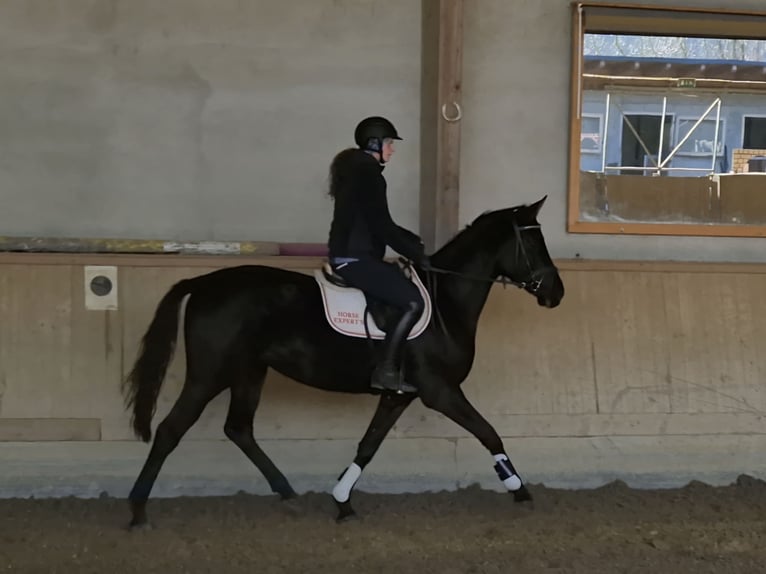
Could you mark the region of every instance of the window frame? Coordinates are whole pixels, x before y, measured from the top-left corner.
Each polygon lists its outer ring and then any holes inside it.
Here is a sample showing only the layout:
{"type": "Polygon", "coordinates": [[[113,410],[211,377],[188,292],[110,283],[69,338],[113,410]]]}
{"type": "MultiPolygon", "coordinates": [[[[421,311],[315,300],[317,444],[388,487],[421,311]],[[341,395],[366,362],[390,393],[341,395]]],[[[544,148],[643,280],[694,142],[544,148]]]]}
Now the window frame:
{"type": "MultiPolygon", "coordinates": [[[[733,237],[766,237],[766,225],[736,225],[717,223],[664,223],[589,221],[580,217],[580,175],[581,155],[580,146],[583,93],[581,88],[584,65],[584,37],[586,30],[584,23],[583,8],[649,11],[668,14],[669,18],[682,13],[696,15],[714,15],[766,19],[766,13],[753,10],[719,9],[633,4],[621,4],[606,2],[586,2],[572,1],[571,6],[570,123],[568,181],[567,232],[572,233],[618,235],[706,236],[733,237]]],[[[711,33],[701,33],[706,36],[711,37],[711,33]]],[[[618,29],[612,33],[621,33],[618,29]]]]}

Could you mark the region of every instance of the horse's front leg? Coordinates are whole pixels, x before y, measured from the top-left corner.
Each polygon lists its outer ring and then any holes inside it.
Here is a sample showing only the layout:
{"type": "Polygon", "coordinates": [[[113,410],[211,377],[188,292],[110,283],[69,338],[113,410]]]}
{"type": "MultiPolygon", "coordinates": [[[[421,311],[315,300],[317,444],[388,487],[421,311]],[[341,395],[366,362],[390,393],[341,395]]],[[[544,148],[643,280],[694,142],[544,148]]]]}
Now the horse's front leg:
{"type": "Polygon", "coordinates": [[[531,495],[518,474],[506,452],[501,439],[495,430],[471,404],[459,388],[447,388],[441,387],[429,393],[424,386],[420,396],[424,405],[445,415],[475,436],[489,451],[495,460],[494,468],[499,478],[508,490],[513,493],[515,502],[522,502],[532,500],[531,495]]]}
{"type": "Polygon", "coordinates": [[[416,395],[406,394],[383,393],[380,398],[378,406],[365,434],[359,443],[357,453],[353,463],[342,473],[332,493],[339,510],[337,520],[340,521],[356,515],[350,503],[351,491],[361,475],[362,471],[374,456],[385,437],[407,407],[413,400],[416,395]]]}

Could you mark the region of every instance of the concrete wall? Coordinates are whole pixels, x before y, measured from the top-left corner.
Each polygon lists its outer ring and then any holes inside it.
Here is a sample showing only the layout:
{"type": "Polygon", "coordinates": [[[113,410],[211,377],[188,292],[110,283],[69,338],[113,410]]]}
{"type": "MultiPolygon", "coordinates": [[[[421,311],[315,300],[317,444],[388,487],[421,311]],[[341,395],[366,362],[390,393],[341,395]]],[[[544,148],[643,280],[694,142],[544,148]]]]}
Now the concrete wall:
{"type": "Polygon", "coordinates": [[[420,4],[406,0],[309,0],[281,2],[270,0],[167,0],[11,0],[0,4],[0,161],[0,235],[86,237],[122,237],[195,240],[325,241],[332,205],[326,195],[328,166],[336,151],[353,144],[353,127],[365,115],[386,114],[397,124],[406,140],[400,144],[396,167],[389,175],[392,210],[404,226],[417,227],[420,69],[420,4]]]}
{"type": "MultiPolygon", "coordinates": [[[[328,163],[335,152],[349,143],[354,122],[368,113],[388,114],[407,137],[388,173],[393,214],[404,226],[417,227],[420,69],[420,5],[411,1],[319,0],[289,2],[176,0],[160,3],[143,0],[11,0],[0,5],[0,188],[3,194],[0,235],[114,236],[196,240],[222,239],[324,242],[332,205],[324,195],[328,163]]],[[[559,257],[741,261],[764,261],[760,239],[572,236],[565,232],[570,48],[570,0],[467,0],[465,4],[464,99],[460,220],[465,223],[484,210],[551,196],[542,216],[552,253],[559,257]]],[[[718,0],[664,0],[667,4],[721,7],[718,0]]],[[[731,9],[761,9],[761,0],[731,0],[731,9]]]]}
{"type": "MultiPolygon", "coordinates": [[[[559,309],[545,310],[520,290],[495,288],[480,322],[475,366],[464,389],[476,406],[497,429],[520,470],[530,481],[569,487],[595,486],[619,478],[639,487],[680,485],[694,479],[725,484],[743,472],[766,478],[766,441],[764,377],[766,373],[766,266],[598,263],[559,261],[568,293],[559,309]]],[[[132,437],[119,388],[162,293],[179,278],[199,274],[227,260],[125,256],[107,261],[119,265],[119,310],[87,312],[84,307],[83,264],[104,261],[100,256],[69,258],[6,254],[0,265],[0,471],[0,495],[126,494],[149,450],[132,437]]],[[[335,395],[303,387],[282,377],[270,376],[256,419],[256,435],[299,490],[327,490],[351,459],[374,410],[375,398],[335,395]]],[[[417,403],[402,417],[360,483],[362,489],[393,491],[453,488],[479,482],[488,488],[500,488],[488,454],[477,440],[447,419],[417,403]]],[[[168,462],[156,489],[159,495],[268,490],[264,480],[222,432],[228,398],[226,393],[214,400],[168,462]]],[[[159,401],[155,426],[176,400],[185,373],[182,347],[170,370],[159,401]]],[[[271,259],[269,263],[307,272],[319,263],[315,259],[271,259]]]]}

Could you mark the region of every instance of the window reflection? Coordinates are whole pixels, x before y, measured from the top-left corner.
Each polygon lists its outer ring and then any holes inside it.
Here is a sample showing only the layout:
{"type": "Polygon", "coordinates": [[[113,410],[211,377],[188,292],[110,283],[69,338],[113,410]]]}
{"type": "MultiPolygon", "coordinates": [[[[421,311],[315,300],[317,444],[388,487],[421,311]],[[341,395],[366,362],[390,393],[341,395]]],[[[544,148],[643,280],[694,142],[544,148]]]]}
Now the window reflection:
{"type": "Polygon", "coordinates": [[[597,33],[588,32],[586,19],[582,48],[580,92],[579,221],[592,222],[728,225],[766,225],[766,40],[753,39],[597,33]]]}

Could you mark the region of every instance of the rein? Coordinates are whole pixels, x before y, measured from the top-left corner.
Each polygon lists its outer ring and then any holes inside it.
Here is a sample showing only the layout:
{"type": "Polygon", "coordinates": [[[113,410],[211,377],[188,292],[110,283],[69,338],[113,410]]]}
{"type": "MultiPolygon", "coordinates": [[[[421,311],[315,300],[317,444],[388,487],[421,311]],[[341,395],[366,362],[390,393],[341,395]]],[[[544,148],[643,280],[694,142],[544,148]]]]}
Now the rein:
{"type": "Polygon", "coordinates": [[[525,282],[519,282],[505,276],[501,276],[497,278],[479,276],[446,269],[429,266],[423,271],[449,275],[451,275],[475,281],[499,283],[505,287],[509,284],[523,289],[529,283],[525,282]]]}
{"type": "Polygon", "coordinates": [[[518,281],[506,276],[494,277],[484,277],[452,270],[429,266],[423,271],[455,276],[474,281],[498,283],[502,284],[504,288],[509,284],[522,289],[530,288],[529,291],[534,293],[539,289],[546,274],[556,270],[555,266],[547,266],[533,270],[531,267],[530,261],[521,239],[521,231],[536,229],[540,229],[540,225],[517,226],[514,222],[514,230],[516,237],[516,258],[517,262],[521,253],[529,273],[529,280],[523,281],[518,281]]]}

